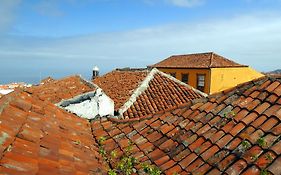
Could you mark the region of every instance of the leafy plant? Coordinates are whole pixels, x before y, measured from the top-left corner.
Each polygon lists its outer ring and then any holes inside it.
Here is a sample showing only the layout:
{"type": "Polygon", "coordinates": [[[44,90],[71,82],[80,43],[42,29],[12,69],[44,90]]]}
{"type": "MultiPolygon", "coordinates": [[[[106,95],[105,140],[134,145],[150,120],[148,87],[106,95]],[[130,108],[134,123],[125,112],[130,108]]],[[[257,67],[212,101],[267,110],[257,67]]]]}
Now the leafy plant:
{"type": "Polygon", "coordinates": [[[260,137],[257,141],[258,145],[262,147],[266,146],[267,144],[267,143],[264,138],[265,137],[260,137]]]}
{"type": "Polygon", "coordinates": [[[251,158],[254,162],[255,161],[258,159],[258,155],[252,155],[251,158]]]}
{"type": "Polygon", "coordinates": [[[160,175],[161,173],[160,169],[153,165],[146,164],[142,164],[142,169],[143,167],[144,172],[150,175],[160,175]]]}
{"type": "Polygon", "coordinates": [[[269,152],[267,155],[266,153],[266,159],[270,161],[274,160],[273,159],[273,158],[269,152]]]}
{"type": "Polygon", "coordinates": [[[108,175],[130,175],[134,173],[138,170],[136,168],[139,164],[142,167],[144,172],[150,175],[159,175],[162,173],[159,168],[153,165],[145,164],[140,164],[138,160],[133,156],[132,155],[133,143],[129,141],[128,146],[124,149],[124,153],[118,159],[116,151],[107,152],[104,147],[104,143],[107,139],[104,137],[100,137],[98,140],[99,149],[99,153],[107,163],[109,166],[108,173],[107,171],[108,175]]]}
{"type": "Polygon", "coordinates": [[[241,142],[241,145],[244,147],[242,148],[248,149],[251,145],[248,141],[244,140],[241,142]]]}
{"type": "Polygon", "coordinates": [[[230,112],[225,112],[223,116],[223,118],[231,119],[233,119],[231,118],[235,116],[235,112],[233,111],[228,111],[230,112]]]}
{"type": "Polygon", "coordinates": [[[260,173],[260,175],[269,175],[269,172],[267,171],[268,170],[262,169],[260,173]]]}

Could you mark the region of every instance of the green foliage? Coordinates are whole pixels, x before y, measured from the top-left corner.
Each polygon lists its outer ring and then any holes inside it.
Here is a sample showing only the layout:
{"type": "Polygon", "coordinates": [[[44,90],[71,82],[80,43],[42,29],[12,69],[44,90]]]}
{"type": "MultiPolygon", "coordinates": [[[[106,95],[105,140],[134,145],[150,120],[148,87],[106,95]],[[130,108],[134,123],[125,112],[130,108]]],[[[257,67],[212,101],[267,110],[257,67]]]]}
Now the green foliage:
{"type": "Polygon", "coordinates": [[[262,169],[260,173],[260,175],[269,175],[269,172],[267,171],[268,170],[262,169]]]}
{"type": "Polygon", "coordinates": [[[251,158],[254,162],[255,161],[258,159],[258,155],[252,155],[251,158]]]}
{"type": "Polygon", "coordinates": [[[136,168],[139,164],[143,169],[143,171],[149,175],[160,175],[161,173],[160,169],[154,166],[155,165],[144,164],[140,164],[139,162],[132,154],[133,147],[133,143],[129,141],[128,143],[128,147],[125,148],[123,155],[120,156],[122,157],[117,158],[117,153],[116,151],[112,151],[109,153],[105,150],[104,145],[105,140],[106,142],[106,137],[101,137],[98,139],[99,149],[99,153],[108,164],[109,166],[108,175],[132,175],[130,174],[136,173],[136,168]]]}
{"type": "Polygon", "coordinates": [[[161,173],[160,169],[153,165],[143,164],[142,167],[145,173],[149,174],[150,175],[160,175],[161,173]]]}
{"type": "Polygon", "coordinates": [[[248,149],[251,145],[248,141],[245,140],[244,139],[241,143],[244,149],[248,149]]]}
{"type": "Polygon", "coordinates": [[[230,111],[225,113],[224,112],[223,118],[231,119],[235,116],[235,112],[234,111],[230,111]]]}
{"type": "Polygon", "coordinates": [[[262,137],[260,137],[257,141],[258,145],[262,147],[266,146],[267,144],[264,138],[262,137]]]}
{"type": "Polygon", "coordinates": [[[114,170],[110,169],[108,171],[108,175],[117,175],[117,174],[114,170]]]}
{"type": "Polygon", "coordinates": [[[270,161],[274,160],[273,159],[273,158],[269,152],[267,155],[266,153],[266,159],[270,161]]]}
{"type": "Polygon", "coordinates": [[[98,143],[101,145],[103,145],[106,139],[107,138],[102,136],[98,139],[98,143]]]}
{"type": "Polygon", "coordinates": [[[81,141],[79,140],[75,140],[77,141],[73,141],[74,144],[79,145],[81,144],[81,141]]]}

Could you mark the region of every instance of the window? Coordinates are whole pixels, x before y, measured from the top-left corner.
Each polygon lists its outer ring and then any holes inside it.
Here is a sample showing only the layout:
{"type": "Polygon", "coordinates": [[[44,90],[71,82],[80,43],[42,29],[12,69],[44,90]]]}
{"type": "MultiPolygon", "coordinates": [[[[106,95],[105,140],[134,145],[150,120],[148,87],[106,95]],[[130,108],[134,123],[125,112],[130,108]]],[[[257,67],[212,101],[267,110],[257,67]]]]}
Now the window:
{"type": "Polygon", "coordinates": [[[176,77],[176,73],[170,73],[170,75],[174,77],[175,79],[176,77]]]}
{"type": "Polygon", "coordinates": [[[204,92],[205,86],[205,75],[203,74],[198,74],[197,77],[197,89],[203,92],[204,92]]]}
{"type": "Polygon", "coordinates": [[[188,83],[188,76],[190,75],[186,74],[182,74],[182,82],[189,84],[188,83]]]}

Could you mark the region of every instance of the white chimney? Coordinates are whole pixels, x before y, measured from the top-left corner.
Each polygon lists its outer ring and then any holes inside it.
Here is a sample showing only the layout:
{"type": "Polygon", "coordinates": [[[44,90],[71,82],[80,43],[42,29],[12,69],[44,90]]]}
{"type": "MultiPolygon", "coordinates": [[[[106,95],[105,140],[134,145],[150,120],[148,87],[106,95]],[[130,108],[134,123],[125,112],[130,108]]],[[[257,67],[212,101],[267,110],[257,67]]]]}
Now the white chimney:
{"type": "Polygon", "coordinates": [[[95,65],[93,69],[92,80],[99,76],[99,68],[96,66],[95,65]]]}

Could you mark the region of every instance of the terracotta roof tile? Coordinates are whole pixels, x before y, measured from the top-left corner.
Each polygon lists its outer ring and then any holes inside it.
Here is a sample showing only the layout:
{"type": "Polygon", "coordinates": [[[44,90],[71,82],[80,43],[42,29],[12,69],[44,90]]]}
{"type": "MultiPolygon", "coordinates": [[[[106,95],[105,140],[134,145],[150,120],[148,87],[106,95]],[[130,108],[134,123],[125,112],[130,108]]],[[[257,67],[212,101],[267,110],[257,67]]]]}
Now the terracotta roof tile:
{"type": "Polygon", "coordinates": [[[103,75],[105,76],[98,77],[93,80],[93,82],[103,89],[106,94],[114,101],[115,105],[115,109],[119,109],[130,97],[134,91],[140,84],[145,78],[148,74],[149,72],[145,70],[143,71],[130,71],[116,70],[103,75]]]}
{"type": "Polygon", "coordinates": [[[84,174],[93,173],[100,174],[106,171],[102,168],[106,165],[101,161],[102,159],[98,152],[97,144],[92,136],[90,124],[87,120],[79,118],[60,109],[50,102],[40,100],[36,95],[31,95],[22,91],[18,91],[7,95],[0,99],[0,104],[4,102],[5,105],[1,105],[0,116],[0,172],[4,174],[84,174]]]}
{"type": "MultiPolygon", "coordinates": [[[[139,114],[139,120],[104,118],[98,118],[90,122],[68,113],[58,108],[47,99],[43,100],[40,93],[27,93],[19,90],[0,98],[0,172],[6,174],[100,174],[105,173],[107,165],[98,152],[97,139],[102,136],[106,137],[105,148],[109,151],[115,150],[119,158],[130,140],[133,145],[132,154],[142,162],[148,162],[157,166],[166,174],[178,173],[183,174],[257,174],[264,172],[279,174],[281,164],[280,157],[281,111],[280,96],[276,90],[281,85],[279,80],[264,77],[241,85],[231,90],[225,91],[197,101],[175,106],[144,117],[145,113],[139,114]]],[[[146,110],[144,111],[154,110],[153,103],[149,101],[150,107],[141,103],[132,107],[131,111],[146,110]]],[[[143,99],[150,99],[148,94],[143,99]]],[[[179,93],[171,90],[175,94],[179,93]]]]}
{"type": "MultiPolygon", "coordinates": [[[[111,122],[112,127],[107,129],[103,135],[118,142],[118,139],[116,139],[109,134],[115,127],[120,129],[121,133],[125,133],[125,128],[132,128],[129,133],[124,134],[133,144],[142,148],[138,150],[154,164],[159,166],[167,175],[176,172],[183,174],[187,173],[220,174],[259,174],[263,171],[278,174],[280,165],[280,137],[281,129],[280,110],[281,104],[278,104],[278,100],[270,102],[266,102],[266,98],[261,98],[262,94],[268,93],[267,98],[272,94],[276,95],[273,90],[280,86],[278,80],[265,77],[246,84],[247,87],[255,89],[255,96],[251,93],[244,93],[247,89],[242,85],[226,93],[222,92],[211,96],[211,97],[201,101],[208,101],[195,104],[188,104],[184,107],[172,109],[138,121],[126,123],[121,119],[117,120],[105,119],[92,121],[92,125],[96,127],[98,123],[111,122]],[[235,101],[239,98],[239,103],[235,101]]],[[[93,134],[96,138],[100,137],[99,133],[93,130],[93,134]]],[[[103,128],[102,124],[99,125],[103,128]]]]}
{"type": "Polygon", "coordinates": [[[168,58],[153,65],[151,65],[151,67],[162,68],[209,68],[228,67],[245,67],[245,65],[242,65],[221,56],[212,52],[207,52],[209,53],[202,53],[183,55],[175,55],[168,58]]]}
{"type": "Polygon", "coordinates": [[[151,71],[147,70],[135,71],[137,70],[116,70],[106,74],[105,76],[95,78],[93,82],[102,88],[108,96],[114,100],[115,104],[115,111],[119,111],[121,116],[126,119],[134,118],[138,118],[174,108],[178,107],[180,105],[185,104],[195,99],[201,98],[204,94],[196,90],[185,84],[180,82],[172,77],[157,70],[156,68],[151,71]]]}
{"type": "Polygon", "coordinates": [[[57,103],[65,99],[69,99],[81,94],[92,91],[96,91],[96,87],[88,83],[79,76],[71,76],[59,80],[45,81],[37,86],[33,86],[25,90],[29,93],[38,95],[41,100],[45,100],[49,101],[53,103],[57,103]]]}

